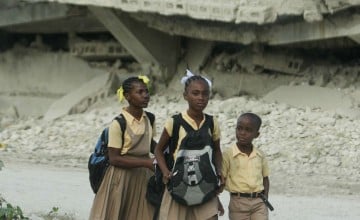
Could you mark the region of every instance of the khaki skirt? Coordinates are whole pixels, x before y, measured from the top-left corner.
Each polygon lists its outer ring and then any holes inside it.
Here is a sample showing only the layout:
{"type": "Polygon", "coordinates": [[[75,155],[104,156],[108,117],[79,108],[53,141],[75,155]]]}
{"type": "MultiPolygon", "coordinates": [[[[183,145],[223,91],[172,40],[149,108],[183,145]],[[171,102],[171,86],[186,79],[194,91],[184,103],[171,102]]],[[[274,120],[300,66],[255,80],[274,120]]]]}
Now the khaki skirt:
{"type": "Polygon", "coordinates": [[[126,169],[115,167],[110,165],[106,172],[102,183],[94,199],[89,219],[92,220],[135,220],[139,219],[143,220],[152,219],[155,210],[153,206],[147,201],[145,197],[147,186],[147,182],[151,175],[151,171],[146,168],[138,168],[126,169]]]}
{"type": "Polygon", "coordinates": [[[198,220],[217,219],[218,210],[219,204],[217,197],[215,197],[206,203],[201,205],[193,206],[184,206],[180,204],[173,200],[169,192],[165,189],[160,209],[159,220],[198,220]]]}

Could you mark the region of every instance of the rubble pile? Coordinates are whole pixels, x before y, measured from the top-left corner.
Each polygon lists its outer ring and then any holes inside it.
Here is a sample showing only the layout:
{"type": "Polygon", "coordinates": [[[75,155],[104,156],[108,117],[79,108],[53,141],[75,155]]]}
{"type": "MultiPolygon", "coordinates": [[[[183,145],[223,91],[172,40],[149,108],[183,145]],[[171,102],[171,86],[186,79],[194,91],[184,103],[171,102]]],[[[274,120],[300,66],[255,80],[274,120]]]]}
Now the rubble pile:
{"type": "MultiPolygon", "coordinates": [[[[224,100],[216,99],[211,100],[207,108],[208,113],[216,115],[220,123],[222,135],[221,144],[222,148],[228,147],[235,142],[235,127],[236,119],[241,113],[249,111],[259,114],[263,120],[260,137],[254,142],[268,155],[273,176],[286,176],[288,183],[294,182],[294,178],[317,176],[330,176],[336,179],[350,183],[359,181],[360,177],[357,162],[360,158],[360,119],[350,119],[334,112],[321,110],[320,108],[297,108],[285,104],[269,103],[261,99],[242,96],[224,100]]],[[[57,166],[78,167],[86,168],[88,158],[101,131],[119,111],[119,109],[126,103],[118,104],[115,97],[111,97],[110,104],[101,108],[97,108],[82,114],[68,115],[53,121],[47,121],[35,118],[17,121],[0,132],[0,141],[3,146],[1,153],[7,159],[11,158],[32,163],[53,164],[57,166]]],[[[156,113],[156,124],[158,139],[166,118],[175,113],[187,109],[187,104],[178,96],[163,96],[155,95],[152,99],[148,110],[156,113]]],[[[346,187],[342,190],[351,190],[346,187]]],[[[281,182],[274,185],[281,185],[281,182]]]]}

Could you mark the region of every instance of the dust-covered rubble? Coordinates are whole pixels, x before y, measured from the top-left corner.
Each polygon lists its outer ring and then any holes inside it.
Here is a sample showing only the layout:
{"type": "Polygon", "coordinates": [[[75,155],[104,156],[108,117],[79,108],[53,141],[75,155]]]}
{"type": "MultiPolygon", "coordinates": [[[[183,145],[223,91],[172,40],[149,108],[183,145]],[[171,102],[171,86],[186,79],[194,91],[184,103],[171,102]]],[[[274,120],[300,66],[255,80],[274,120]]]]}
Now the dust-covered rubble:
{"type": "MultiPolygon", "coordinates": [[[[297,108],[285,104],[269,103],[264,100],[243,96],[224,100],[214,99],[209,102],[206,112],[217,116],[220,123],[222,136],[221,145],[223,149],[235,142],[235,127],[236,119],[241,113],[249,111],[259,114],[263,120],[260,136],[255,142],[268,156],[272,174],[275,178],[275,190],[292,193],[299,191],[304,194],[305,185],[318,181],[315,187],[331,185],[336,188],[337,184],[344,183],[339,193],[353,194],[353,190],[360,178],[358,163],[360,159],[360,119],[351,119],[335,113],[317,108],[297,108]]],[[[116,97],[110,97],[106,106],[95,108],[83,114],[68,115],[53,121],[45,121],[40,118],[34,118],[22,119],[0,131],[0,142],[3,146],[0,152],[4,160],[20,160],[32,163],[51,164],[58,166],[65,166],[86,168],[88,156],[93,149],[100,132],[119,112],[126,103],[118,104],[116,97]]],[[[154,95],[147,110],[156,113],[157,140],[161,132],[166,118],[175,113],[187,109],[187,103],[179,97],[154,95]]]]}

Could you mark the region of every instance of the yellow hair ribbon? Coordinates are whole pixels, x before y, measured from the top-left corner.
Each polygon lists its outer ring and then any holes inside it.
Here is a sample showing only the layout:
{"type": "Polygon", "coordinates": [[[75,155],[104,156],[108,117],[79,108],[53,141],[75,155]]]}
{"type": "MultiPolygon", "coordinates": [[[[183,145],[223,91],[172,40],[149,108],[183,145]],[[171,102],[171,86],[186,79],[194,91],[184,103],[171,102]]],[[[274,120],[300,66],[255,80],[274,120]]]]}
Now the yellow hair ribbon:
{"type": "Polygon", "coordinates": [[[124,91],[122,86],[117,90],[117,94],[119,102],[122,102],[120,101],[124,100],[124,91]]]}
{"type": "Polygon", "coordinates": [[[145,84],[147,87],[150,81],[150,79],[145,75],[139,75],[138,78],[142,80],[145,84]]]}

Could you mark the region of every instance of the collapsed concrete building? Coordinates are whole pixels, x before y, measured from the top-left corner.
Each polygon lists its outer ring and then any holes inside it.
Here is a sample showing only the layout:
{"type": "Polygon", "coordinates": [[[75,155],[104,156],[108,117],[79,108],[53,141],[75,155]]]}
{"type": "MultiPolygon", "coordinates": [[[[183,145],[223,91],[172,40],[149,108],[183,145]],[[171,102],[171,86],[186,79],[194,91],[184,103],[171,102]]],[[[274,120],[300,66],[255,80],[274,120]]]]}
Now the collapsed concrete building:
{"type": "MultiPolygon", "coordinates": [[[[215,56],[218,70],[236,72],[242,69],[252,72],[267,70],[293,75],[301,75],[302,65],[307,62],[304,54],[283,52],[290,48],[312,48],[316,50],[324,47],[339,50],[352,58],[359,56],[360,30],[360,0],[308,0],[304,1],[288,0],[111,0],[104,1],[95,0],[2,0],[0,4],[0,51],[5,51],[19,42],[28,46],[39,47],[48,47],[53,50],[61,50],[90,61],[107,60],[117,60],[121,62],[134,59],[146,73],[152,73],[157,80],[167,84],[175,74],[186,67],[199,72],[203,69],[209,55],[220,48],[230,48],[234,55],[232,58],[223,58],[220,52],[215,56]],[[241,48],[240,53],[234,53],[235,48],[241,48]]],[[[235,94],[218,90],[222,94],[227,96],[235,94]]],[[[241,90],[234,93],[240,94],[241,90]]]]}
{"type": "MultiPolygon", "coordinates": [[[[340,39],[344,42],[355,45],[360,42],[360,33],[359,0],[327,0],[323,1],[315,0],[300,1],[282,0],[190,0],[110,0],[106,1],[88,0],[7,0],[0,2],[0,29],[6,33],[35,33],[40,34],[63,33],[72,34],[110,32],[115,39],[140,63],[149,63],[165,67],[169,74],[173,74],[180,52],[180,39],[184,37],[192,39],[213,42],[230,42],[247,45],[251,44],[282,45],[317,41],[319,40],[340,39]]],[[[4,32],[1,39],[4,43],[4,32]]]]}

